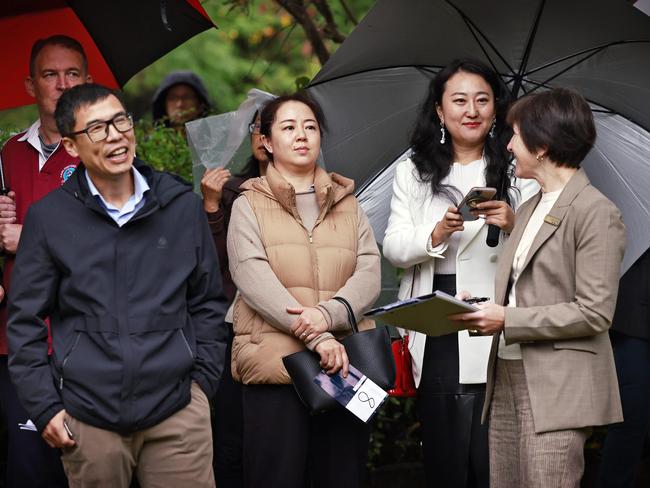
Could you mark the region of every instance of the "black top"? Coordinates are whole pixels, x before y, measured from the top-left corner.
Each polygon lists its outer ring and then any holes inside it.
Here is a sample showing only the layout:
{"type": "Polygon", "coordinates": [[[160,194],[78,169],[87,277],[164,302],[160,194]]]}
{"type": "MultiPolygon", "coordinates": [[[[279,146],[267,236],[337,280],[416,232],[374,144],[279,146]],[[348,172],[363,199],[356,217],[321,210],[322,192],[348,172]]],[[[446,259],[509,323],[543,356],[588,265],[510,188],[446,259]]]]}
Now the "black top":
{"type": "Polygon", "coordinates": [[[623,276],[620,281],[617,304],[612,326],[612,330],[634,337],[650,340],[650,250],[647,250],[628,270],[623,276]]]}

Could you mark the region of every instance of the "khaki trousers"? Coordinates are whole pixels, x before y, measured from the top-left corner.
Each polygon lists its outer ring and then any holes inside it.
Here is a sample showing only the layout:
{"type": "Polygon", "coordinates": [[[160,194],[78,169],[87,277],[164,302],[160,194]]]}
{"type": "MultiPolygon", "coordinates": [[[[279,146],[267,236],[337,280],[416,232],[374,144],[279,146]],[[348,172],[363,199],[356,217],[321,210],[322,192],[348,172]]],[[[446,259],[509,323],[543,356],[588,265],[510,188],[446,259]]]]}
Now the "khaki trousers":
{"type": "Polygon", "coordinates": [[[579,488],[584,468],[584,444],[592,429],[561,430],[536,434],[535,430],[523,363],[521,360],[507,360],[497,359],[496,379],[489,420],[490,482],[490,488],[579,488]]]}
{"type": "Polygon", "coordinates": [[[190,404],[155,426],[128,435],[124,435],[91,426],[68,416],[67,421],[77,445],[63,450],[62,460],[70,488],[129,488],[134,471],[142,488],[175,487],[202,487],[211,488],[215,486],[212,464],[213,455],[209,404],[206,396],[197,384],[193,382],[191,389],[192,398],[190,404]]]}

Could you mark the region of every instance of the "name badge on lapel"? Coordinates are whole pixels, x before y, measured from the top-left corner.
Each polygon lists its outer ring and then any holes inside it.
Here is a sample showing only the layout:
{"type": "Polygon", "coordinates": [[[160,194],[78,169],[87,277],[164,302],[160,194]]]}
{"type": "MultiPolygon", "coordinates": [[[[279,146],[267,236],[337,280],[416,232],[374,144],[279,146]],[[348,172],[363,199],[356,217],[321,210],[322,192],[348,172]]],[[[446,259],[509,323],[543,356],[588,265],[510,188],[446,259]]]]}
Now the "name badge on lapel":
{"type": "Polygon", "coordinates": [[[557,227],[561,224],[561,219],[556,217],[549,214],[547,214],[544,219],[544,222],[557,227]]]}

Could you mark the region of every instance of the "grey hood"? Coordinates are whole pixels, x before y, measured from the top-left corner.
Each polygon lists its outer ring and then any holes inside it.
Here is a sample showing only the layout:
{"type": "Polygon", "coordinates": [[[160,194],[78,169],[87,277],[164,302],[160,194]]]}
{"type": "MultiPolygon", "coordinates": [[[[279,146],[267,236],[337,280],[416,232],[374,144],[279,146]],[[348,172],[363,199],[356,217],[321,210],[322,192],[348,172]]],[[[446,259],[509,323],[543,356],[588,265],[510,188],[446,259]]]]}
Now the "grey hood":
{"type": "Polygon", "coordinates": [[[179,84],[185,84],[191,86],[196,92],[205,106],[206,113],[212,110],[212,105],[209,99],[208,92],[202,79],[197,75],[190,71],[173,71],[165,77],[153,96],[152,103],[152,117],[154,121],[160,120],[166,117],[165,100],[167,91],[172,87],[179,84]]]}

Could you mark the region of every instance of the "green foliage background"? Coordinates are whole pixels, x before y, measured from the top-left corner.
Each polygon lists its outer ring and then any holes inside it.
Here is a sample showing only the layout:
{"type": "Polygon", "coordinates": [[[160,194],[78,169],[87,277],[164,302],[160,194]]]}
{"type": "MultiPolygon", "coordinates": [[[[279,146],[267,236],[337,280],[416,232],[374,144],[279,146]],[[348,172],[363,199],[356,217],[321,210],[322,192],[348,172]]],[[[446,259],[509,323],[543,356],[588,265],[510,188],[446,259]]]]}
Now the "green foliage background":
{"type": "MultiPolygon", "coordinates": [[[[181,69],[194,71],[204,79],[215,105],[215,113],[233,110],[243,101],[248,90],[254,87],[274,93],[294,91],[297,83],[304,83],[315,75],[321,67],[314,55],[301,27],[296,25],[290,15],[272,0],[207,0],[201,3],[219,29],[209,30],[196,36],[139,73],[125,85],[124,92],[128,108],[139,118],[149,114],[152,95],[162,79],[169,71],[181,69]]],[[[25,129],[37,116],[35,105],[7,111],[0,111],[0,129],[25,129]]],[[[331,0],[329,3],[341,32],[347,35],[355,27],[345,14],[339,0],[331,0]]],[[[373,4],[374,0],[346,0],[356,18],[361,19],[373,4]]],[[[307,12],[318,21],[320,17],[314,7],[310,5],[307,12]]],[[[326,40],[327,45],[332,53],[338,45],[326,40]]]]}

